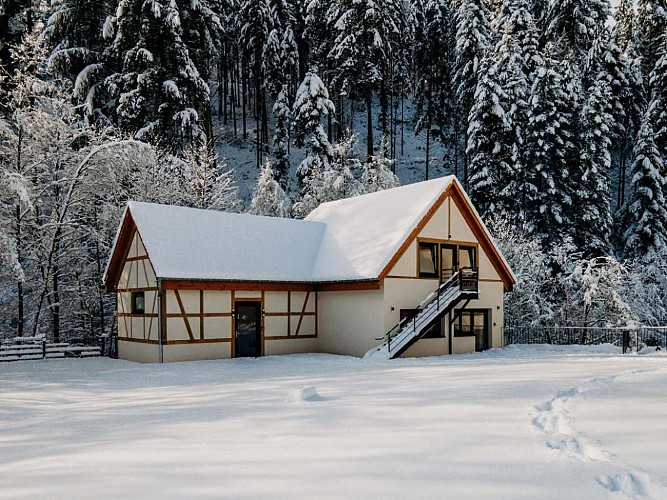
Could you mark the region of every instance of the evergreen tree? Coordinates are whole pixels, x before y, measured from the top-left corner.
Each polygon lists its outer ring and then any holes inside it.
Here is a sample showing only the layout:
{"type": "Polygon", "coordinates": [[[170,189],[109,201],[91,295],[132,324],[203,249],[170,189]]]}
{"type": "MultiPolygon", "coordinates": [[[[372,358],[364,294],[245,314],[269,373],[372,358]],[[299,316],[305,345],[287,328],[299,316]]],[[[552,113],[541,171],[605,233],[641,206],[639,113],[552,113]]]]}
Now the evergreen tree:
{"type": "Polygon", "coordinates": [[[661,251],[667,243],[667,211],[664,195],[667,183],[664,174],[665,162],[654,142],[655,132],[652,118],[655,113],[656,102],[652,101],[643,118],[635,148],[635,158],[632,168],[632,197],[625,210],[625,221],[627,228],[624,234],[625,246],[624,250],[626,257],[638,257],[661,251]]]}
{"type": "Polygon", "coordinates": [[[270,163],[266,162],[260,173],[255,186],[249,213],[255,215],[286,218],[290,217],[292,209],[291,201],[275,177],[274,172],[270,163]]]}
{"type": "Polygon", "coordinates": [[[284,87],[279,93],[273,107],[273,113],[275,120],[275,132],[273,138],[273,155],[275,159],[274,165],[276,178],[283,190],[287,190],[289,186],[290,163],[289,148],[290,133],[289,135],[291,111],[288,100],[286,90],[284,87]]]}
{"type": "Polygon", "coordinates": [[[482,214],[491,213],[503,207],[500,183],[506,183],[516,178],[516,172],[511,157],[511,152],[507,146],[506,137],[510,128],[503,104],[508,101],[508,96],[502,86],[490,57],[482,59],[479,69],[479,75],[474,97],[474,104],[471,110],[469,120],[467,151],[470,158],[469,175],[466,189],[476,207],[482,214]]]}
{"type": "Polygon", "coordinates": [[[649,77],[661,55],[661,49],[667,30],[667,0],[639,0],[638,5],[636,29],[637,47],[637,51],[641,61],[642,73],[647,84],[649,77]]]}
{"type": "Polygon", "coordinates": [[[362,98],[365,102],[367,114],[366,140],[367,144],[367,160],[373,155],[373,117],[372,110],[373,93],[387,76],[387,61],[391,59],[399,34],[397,23],[399,11],[396,0],[342,0],[331,4],[327,14],[327,18],[331,31],[335,33],[335,39],[331,50],[328,55],[333,65],[333,86],[339,90],[350,89],[350,99],[362,98]]]}
{"type": "Polygon", "coordinates": [[[400,186],[400,182],[397,176],[393,172],[394,160],[387,158],[387,142],[386,137],[383,137],[381,144],[379,155],[373,157],[372,161],[368,162],[363,165],[363,171],[361,179],[361,187],[364,193],[370,193],[400,186]]]}
{"type": "Polygon", "coordinates": [[[589,258],[610,255],[611,216],[610,199],[611,143],[612,142],[614,119],[611,106],[611,87],[604,79],[593,83],[587,90],[587,95],[579,119],[579,166],[578,185],[575,191],[574,207],[587,207],[583,210],[573,210],[574,243],[589,258]]]}
{"type": "Polygon", "coordinates": [[[205,142],[210,103],[209,89],[190,56],[190,49],[184,41],[184,33],[188,33],[191,27],[209,24],[199,18],[209,12],[203,9],[191,9],[192,2],[174,0],[167,5],[154,0],[121,0],[115,14],[108,22],[106,33],[112,40],[105,52],[105,58],[109,66],[117,70],[105,79],[113,101],[113,119],[124,129],[134,134],[137,138],[153,140],[171,151],[179,151],[189,144],[205,142]]]}
{"type": "Polygon", "coordinates": [[[618,45],[623,51],[627,52],[634,47],[635,41],[637,20],[634,8],[634,0],[620,0],[613,16],[615,23],[614,29],[615,33],[615,40],[618,45]]]}
{"type": "Polygon", "coordinates": [[[562,63],[548,53],[545,57],[545,65],[538,69],[531,90],[527,141],[528,165],[525,202],[528,221],[532,231],[545,249],[558,243],[569,230],[569,217],[572,207],[572,198],[565,188],[569,181],[570,173],[569,169],[574,150],[572,106],[572,92],[561,71],[562,63]]]}
{"type": "Polygon", "coordinates": [[[297,171],[299,190],[303,198],[302,203],[294,207],[298,215],[304,217],[320,203],[312,193],[320,193],[325,169],[330,169],[330,163],[334,153],[333,149],[322,124],[322,119],[334,112],[334,106],[329,97],[328,91],[317,74],[317,70],[313,68],[306,75],[298,90],[293,107],[293,117],[292,124],[295,144],[299,147],[306,147],[306,157],[301,163],[297,171]]]}
{"type": "Polygon", "coordinates": [[[655,102],[652,119],[655,129],[655,143],[663,158],[667,160],[667,34],[665,38],[661,55],[649,77],[649,85],[652,98],[655,102]]]}
{"type": "Polygon", "coordinates": [[[587,57],[583,71],[584,83],[588,89],[603,81],[608,87],[609,106],[612,119],[610,131],[613,139],[612,150],[612,156],[618,179],[618,188],[615,206],[620,207],[624,203],[626,180],[628,164],[631,160],[633,140],[637,132],[641,115],[641,105],[642,99],[641,78],[626,54],[622,51],[617,42],[620,37],[617,26],[611,34],[602,31],[594,43],[587,57]]]}
{"type": "Polygon", "coordinates": [[[175,157],[168,156],[166,160],[174,173],[181,180],[179,204],[190,206],[201,209],[217,210],[229,212],[240,212],[242,204],[238,196],[238,191],[233,170],[228,169],[224,163],[218,161],[217,155],[211,152],[210,144],[197,144],[182,152],[182,160],[175,157]]]}
{"type": "Polygon", "coordinates": [[[414,52],[414,69],[416,77],[416,102],[415,131],[418,133],[426,131],[426,148],[425,179],[429,179],[429,170],[431,150],[431,142],[433,138],[445,141],[454,124],[454,91],[452,84],[454,73],[455,24],[451,8],[447,0],[424,0],[413,4],[412,24],[415,33],[414,52]]]}
{"type": "MultiPolygon", "coordinates": [[[[459,118],[459,126],[463,133],[463,145],[467,143],[468,118],[472,107],[475,89],[477,85],[478,71],[483,58],[491,48],[490,15],[484,0],[462,0],[456,12],[456,50],[455,73],[454,78],[459,118]]],[[[463,180],[467,180],[468,166],[468,156],[464,154],[463,180]]]]}
{"type": "Polygon", "coordinates": [[[581,61],[590,50],[598,32],[604,28],[610,13],[609,0],[560,0],[562,1],[551,2],[546,19],[546,28],[545,35],[547,40],[555,44],[565,53],[569,54],[574,61],[581,61]]]}

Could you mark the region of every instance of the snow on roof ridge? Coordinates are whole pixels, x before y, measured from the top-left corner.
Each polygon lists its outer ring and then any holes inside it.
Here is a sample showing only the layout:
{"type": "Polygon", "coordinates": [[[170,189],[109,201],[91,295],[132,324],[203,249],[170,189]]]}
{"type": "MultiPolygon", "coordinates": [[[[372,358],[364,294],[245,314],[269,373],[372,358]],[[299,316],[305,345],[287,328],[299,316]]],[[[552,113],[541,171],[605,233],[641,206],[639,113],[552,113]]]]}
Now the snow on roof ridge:
{"type": "MultiPolygon", "coordinates": [[[[159,277],[177,279],[223,279],[247,281],[320,282],[354,281],[378,278],[386,265],[439,198],[452,183],[460,184],[454,175],[443,177],[322,204],[302,220],[234,213],[128,200],[112,249],[116,246],[123,220],[129,211],[142,236],[143,242],[159,277]]],[[[461,189],[490,240],[496,243],[465,192],[461,189]]],[[[511,271],[503,255],[498,252],[507,269],[511,271]]],[[[105,272],[106,280],[110,259],[105,272]]]]}

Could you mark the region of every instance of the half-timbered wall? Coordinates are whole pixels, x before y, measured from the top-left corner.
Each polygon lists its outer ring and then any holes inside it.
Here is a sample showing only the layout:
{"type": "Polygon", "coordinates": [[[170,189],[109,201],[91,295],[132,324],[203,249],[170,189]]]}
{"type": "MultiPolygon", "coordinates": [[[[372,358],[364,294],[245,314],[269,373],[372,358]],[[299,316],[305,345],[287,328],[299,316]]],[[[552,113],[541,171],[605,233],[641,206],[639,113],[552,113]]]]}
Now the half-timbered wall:
{"type": "MultiPolygon", "coordinates": [[[[256,301],[260,303],[262,312],[262,354],[266,355],[317,351],[317,294],[312,291],[220,290],[196,290],[197,283],[189,282],[187,289],[176,286],[164,291],[165,305],[164,360],[169,361],[192,359],[213,359],[234,357],[234,310],[236,301],[256,301]]],[[[207,288],[216,286],[207,283],[207,288]]],[[[221,283],[220,287],[228,286],[221,283]]]]}
{"type": "Polygon", "coordinates": [[[154,271],[139,234],[135,232],[117,285],[117,323],[119,356],[124,359],[140,361],[157,361],[158,353],[157,348],[159,327],[158,320],[157,281],[154,271]],[[132,312],[132,293],[143,292],[145,303],[144,313],[138,314],[132,312]]]}

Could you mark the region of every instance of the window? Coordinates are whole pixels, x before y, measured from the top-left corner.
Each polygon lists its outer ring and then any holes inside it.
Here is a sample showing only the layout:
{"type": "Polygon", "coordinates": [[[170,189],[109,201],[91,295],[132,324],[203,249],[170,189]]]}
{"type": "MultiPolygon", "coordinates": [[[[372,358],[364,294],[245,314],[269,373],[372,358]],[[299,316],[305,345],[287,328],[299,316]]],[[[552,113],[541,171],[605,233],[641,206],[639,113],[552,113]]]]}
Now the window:
{"type": "Polygon", "coordinates": [[[468,267],[474,268],[477,267],[476,262],[476,248],[471,246],[459,246],[459,268],[468,267]]]}
{"type": "Polygon", "coordinates": [[[132,302],[132,314],[145,314],[145,292],[132,292],[131,296],[132,302]]]}
{"type": "Polygon", "coordinates": [[[441,281],[445,281],[452,277],[456,272],[462,268],[477,268],[477,247],[470,245],[458,245],[451,243],[446,243],[428,242],[420,241],[418,245],[419,277],[426,278],[440,278],[441,281]]]}
{"type": "Polygon", "coordinates": [[[437,255],[438,243],[429,243],[419,242],[419,277],[438,277],[437,268],[437,255]]]}
{"type": "Polygon", "coordinates": [[[488,310],[466,310],[462,311],[457,311],[458,317],[454,324],[454,337],[475,337],[475,349],[477,352],[485,350],[489,348],[488,333],[488,310]]]}

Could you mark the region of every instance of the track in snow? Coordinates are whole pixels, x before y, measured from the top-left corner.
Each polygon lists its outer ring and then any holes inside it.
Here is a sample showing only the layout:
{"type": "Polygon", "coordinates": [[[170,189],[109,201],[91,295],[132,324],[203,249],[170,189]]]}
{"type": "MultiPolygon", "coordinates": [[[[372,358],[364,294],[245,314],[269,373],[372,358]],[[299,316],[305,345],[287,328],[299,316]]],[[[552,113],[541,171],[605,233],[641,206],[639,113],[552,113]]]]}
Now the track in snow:
{"type": "Polygon", "coordinates": [[[658,499],[667,498],[667,488],[653,481],[648,474],[626,463],[620,458],[603,448],[601,444],[579,432],[572,425],[572,420],[568,405],[574,399],[582,399],[589,393],[611,384],[622,378],[626,378],[646,373],[656,372],[658,370],[633,370],[612,376],[592,379],[581,386],[560,391],[552,398],[536,406],[532,423],[535,430],[545,435],[548,439],[546,443],[549,448],[586,463],[595,462],[601,463],[609,469],[609,474],[595,476],[596,481],[611,493],[617,493],[632,499],[658,499]]]}

